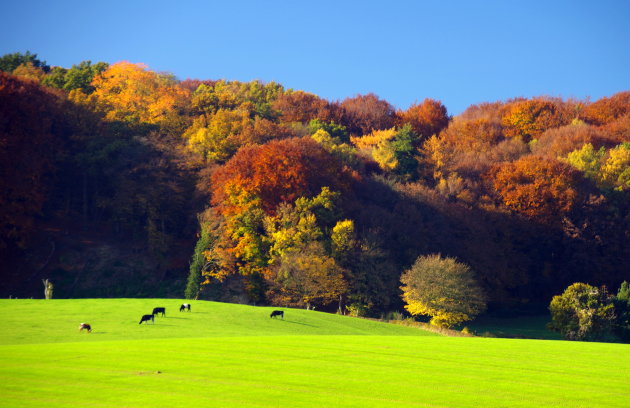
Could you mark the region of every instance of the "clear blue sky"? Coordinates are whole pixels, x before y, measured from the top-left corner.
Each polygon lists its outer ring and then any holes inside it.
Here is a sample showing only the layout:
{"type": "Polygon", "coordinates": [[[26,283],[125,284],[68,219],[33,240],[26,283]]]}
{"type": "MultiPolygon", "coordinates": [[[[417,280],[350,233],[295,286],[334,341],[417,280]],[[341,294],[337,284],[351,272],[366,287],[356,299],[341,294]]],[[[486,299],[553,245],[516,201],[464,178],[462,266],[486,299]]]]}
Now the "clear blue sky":
{"type": "Polygon", "coordinates": [[[630,88],[630,0],[556,1],[552,0],[452,1],[327,1],[184,1],[139,0],[79,1],[18,1],[0,0],[0,54],[31,51],[50,64],[68,67],[84,60],[114,62],[123,60],[146,63],[153,70],[170,72],[181,78],[278,81],[288,88],[301,89],[331,100],[372,92],[402,109],[427,97],[441,100],[452,114],[458,114],[471,104],[523,96],[545,95],[596,99],[630,88]]]}

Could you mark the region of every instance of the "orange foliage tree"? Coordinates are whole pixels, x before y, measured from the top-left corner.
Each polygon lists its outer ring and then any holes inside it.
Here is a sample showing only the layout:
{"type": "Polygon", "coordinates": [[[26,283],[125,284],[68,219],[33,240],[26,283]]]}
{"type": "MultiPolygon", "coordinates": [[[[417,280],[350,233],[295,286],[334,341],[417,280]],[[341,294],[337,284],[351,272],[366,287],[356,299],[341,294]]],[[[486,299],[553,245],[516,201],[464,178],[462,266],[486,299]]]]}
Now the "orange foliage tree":
{"type": "Polygon", "coordinates": [[[569,213],[576,203],[579,196],[576,187],[580,179],[579,173],[569,165],[556,160],[529,155],[513,162],[504,162],[493,167],[487,174],[495,191],[499,196],[506,207],[529,218],[544,222],[556,223],[560,217],[569,213]]]}
{"type": "Polygon", "coordinates": [[[618,143],[626,142],[630,141],[630,112],[626,114],[613,121],[608,123],[600,128],[601,130],[605,132],[608,138],[612,141],[618,143]]]}
{"type": "Polygon", "coordinates": [[[440,102],[432,99],[426,98],[422,103],[413,105],[405,111],[401,111],[397,113],[397,118],[398,126],[401,127],[405,124],[410,124],[413,132],[421,138],[425,139],[435,134],[439,134],[441,130],[447,127],[449,122],[449,118],[446,107],[440,102]]]}
{"type": "Polygon", "coordinates": [[[614,142],[609,139],[606,134],[596,127],[580,122],[576,124],[572,124],[557,128],[550,129],[541,134],[536,143],[532,145],[532,150],[535,154],[553,158],[565,156],[570,152],[580,148],[584,145],[589,143],[597,148],[614,144],[614,142]]]}
{"type": "Polygon", "coordinates": [[[620,92],[608,98],[606,97],[602,98],[586,107],[582,115],[585,121],[595,125],[603,125],[611,122],[625,115],[630,113],[630,91],[623,91],[625,92],[620,92]]]}
{"type": "Polygon", "coordinates": [[[152,124],[158,124],[183,106],[191,94],[188,90],[178,86],[174,78],[170,75],[156,73],[147,69],[145,65],[126,62],[120,62],[112,65],[106,70],[94,78],[92,85],[95,89],[94,96],[98,102],[100,107],[106,114],[106,120],[117,120],[134,123],[141,122],[152,124]]]}
{"type": "Polygon", "coordinates": [[[476,175],[490,167],[495,156],[492,152],[493,148],[504,139],[500,125],[485,118],[470,120],[462,120],[457,118],[451,122],[447,128],[440,133],[439,137],[432,137],[426,140],[422,147],[423,163],[433,170],[433,177],[438,181],[452,172],[462,172],[476,175]]]}
{"type": "Polygon", "coordinates": [[[509,137],[516,137],[520,138],[525,142],[535,139],[543,132],[548,129],[561,126],[569,123],[570,119],[565,116],[561,108],[555,103],[549,100],[543,99],[530,99],[511,103],[505,106],[502,118],[502,124],[504,128],[505,135],[509,137]]]}

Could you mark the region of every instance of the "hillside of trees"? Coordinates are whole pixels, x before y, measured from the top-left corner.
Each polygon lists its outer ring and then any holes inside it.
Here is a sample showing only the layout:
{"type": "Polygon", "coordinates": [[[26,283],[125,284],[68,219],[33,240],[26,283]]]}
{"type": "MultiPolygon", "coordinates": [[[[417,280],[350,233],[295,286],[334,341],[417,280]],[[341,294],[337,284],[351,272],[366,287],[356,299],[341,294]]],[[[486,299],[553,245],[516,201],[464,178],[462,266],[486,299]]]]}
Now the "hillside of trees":
{"type": "Polygon", "coordinates": [[[545,304],[575,281],[617,288],[630,274],[630,90],[592,101],[541,97],[479,103],[452,117],[441,102],[427,97],[402,112],[374,94],[358,95],[336,102],[274,83],[179,79],[170,74],[155,72],[142,64],[83,61],[69,68],[51,67],[32,53],[15,53],[0,57],[0,225],[1,297],[43,297],[42,279],[53,281],[55,297],[186,297],[256,304],[288,305],[374,316],[402,308],[401,276],[419,256],[438,254],[468,264],[489,302],[489,310],[519,310],[545,304]]]}

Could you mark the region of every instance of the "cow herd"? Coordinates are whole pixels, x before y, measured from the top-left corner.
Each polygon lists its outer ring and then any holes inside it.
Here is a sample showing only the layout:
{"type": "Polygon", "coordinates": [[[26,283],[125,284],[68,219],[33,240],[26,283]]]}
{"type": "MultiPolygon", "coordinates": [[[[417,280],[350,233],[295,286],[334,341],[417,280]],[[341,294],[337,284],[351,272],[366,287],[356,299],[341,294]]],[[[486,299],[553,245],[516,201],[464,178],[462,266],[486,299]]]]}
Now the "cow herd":
{"type": "MultiPolygon", "coordinates": [[[[140,324],[151,321],[153,325],[155,322],[154,320],[156,315],[160,315],[160,313],[163,318],[165,315],[165,307],[154,307],[151,314],[143,314],[139,323],[140,324]]],[[[91,325],[87,323],[81,323],[79,327],[80,332],[84,330],[91,334],[92,329],[91,325]]],[[[270,315],[271,318],[280,317],[284,320],[284,311],[274,310],[270,315]]],[[[180,305],[179,312],[186,311],[191,312],[191,306],[188,302],[180,305]]]]}
{"type": "MultiPolygon", "coordinates": [[[[161,314],[163,318],[165,315],[165,307],[154,307],[151,314],[146,314],[142,316],[140,321],[139,324],[143,324],[141,323],[146,322],[148,323],[149,319],[154,325],[154,316],[161,314]]],[[[190,311],[191,311],[191,307],[189,303],[185,303],[180,306],[180,312],[185,310],[190,311]]]]}
{"type": "MultiPolygon", "coordinates": [[[[161,314],[164,318],[165,314],[165,307],[155,307],[150,314],[143,314],[139,323],[140,324],[151,321],[154,325],[154,316],[161,314]]],[[[80,332],[84,330],[91,334],[92,329],[91,325],[87,323],[81,323],[79,327],[80,332]]],[[[191,311],[191,304],[185,303],[180,306],[180,311],[191,311]]]]}

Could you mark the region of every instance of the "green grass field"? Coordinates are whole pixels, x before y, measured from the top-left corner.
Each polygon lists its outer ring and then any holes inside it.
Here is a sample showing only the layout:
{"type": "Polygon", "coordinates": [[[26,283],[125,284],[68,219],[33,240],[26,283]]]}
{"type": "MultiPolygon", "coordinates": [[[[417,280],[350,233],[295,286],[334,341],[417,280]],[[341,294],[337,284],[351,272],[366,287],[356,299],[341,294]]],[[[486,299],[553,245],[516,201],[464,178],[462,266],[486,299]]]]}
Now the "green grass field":
{"type": "Polygon", "coordinates": [[[198,301],[192,302],[192,313],[178,312],[179,300],[167,299],[83,299],[79,300],[0,300],[0,407],[234,407],[617,407],[628,407],[630,403],[630,346],[621,344],[482,338],[442,337],[414,328],[303,310],[285,309],[285,321],[268,318],[272,309],[198,301]],[[138,325],[140,315],[150,312],[154,306],[166,306],[167,317],[156,317],[155,325],[138,325]],[[81,321],[91,323],[94,330],[91,334],[77,332],[81,321]]]}

